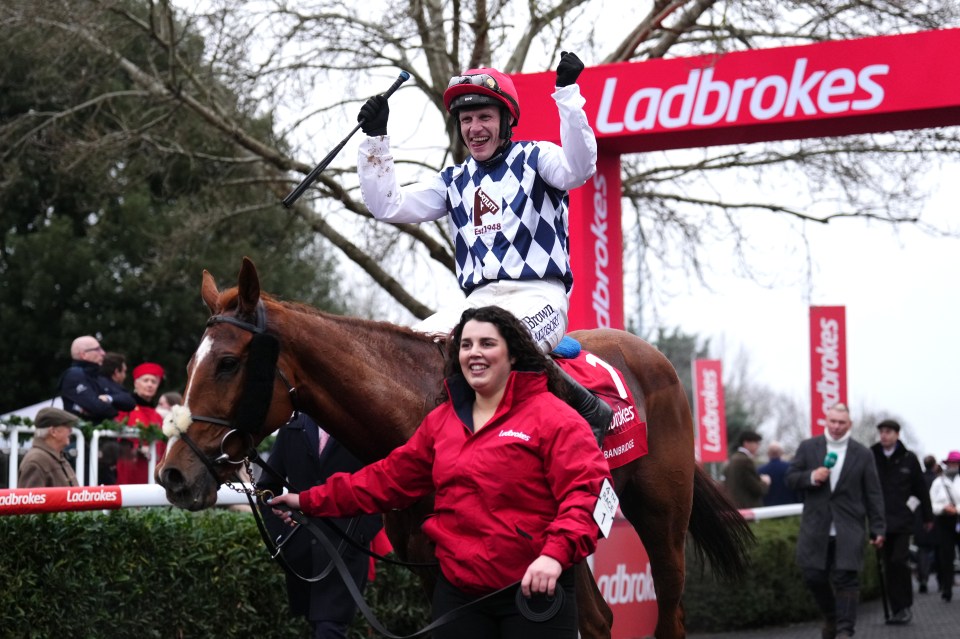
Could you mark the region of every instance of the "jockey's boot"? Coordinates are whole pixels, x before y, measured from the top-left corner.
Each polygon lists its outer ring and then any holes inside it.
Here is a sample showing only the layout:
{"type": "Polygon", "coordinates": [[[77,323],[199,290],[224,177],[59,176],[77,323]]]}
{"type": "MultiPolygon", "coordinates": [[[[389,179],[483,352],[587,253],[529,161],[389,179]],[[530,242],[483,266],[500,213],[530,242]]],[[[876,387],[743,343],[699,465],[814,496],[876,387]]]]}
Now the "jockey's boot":
{"type": "Polygon", "coordinates": [[[588,422],[599,446],[602,447],[603,440],[612,422],[613,410],[608,404],[597,397],[559,366],[554,363],[568,387],[566,402],[572,407],[588,422]]]}

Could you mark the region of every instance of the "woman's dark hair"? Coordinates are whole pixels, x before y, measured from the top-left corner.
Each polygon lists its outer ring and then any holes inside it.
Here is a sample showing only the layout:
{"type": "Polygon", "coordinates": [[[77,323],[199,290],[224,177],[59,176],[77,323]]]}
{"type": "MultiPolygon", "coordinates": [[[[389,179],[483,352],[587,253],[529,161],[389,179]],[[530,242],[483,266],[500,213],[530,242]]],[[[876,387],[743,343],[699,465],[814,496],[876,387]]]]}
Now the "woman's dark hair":
{"type": "Polygon", "coordinates": [[[466,309],[462,314],[459,322],[454,328],[447,342],[447,354],[444,373],[445,378],[462,375],[459,359],[460,344],[465,324],[471,320],[494,324],[506,343],[508,355],[515,360],[512,366],[513,370],[540,372],[546,372],[550,389],[565,389],[566,385],[560,380],[558,371],[547,355],[543,354],[527,328],[511,313],[497,305],[466,309]]]}

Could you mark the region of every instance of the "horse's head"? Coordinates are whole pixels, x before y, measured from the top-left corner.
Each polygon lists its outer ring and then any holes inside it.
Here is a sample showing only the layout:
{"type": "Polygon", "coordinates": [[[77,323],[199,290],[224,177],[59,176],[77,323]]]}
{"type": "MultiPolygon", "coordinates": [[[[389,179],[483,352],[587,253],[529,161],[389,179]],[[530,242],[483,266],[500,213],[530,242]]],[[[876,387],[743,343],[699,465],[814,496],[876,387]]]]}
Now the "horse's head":
{"type": "Polygon", "coordinates": [[[259,278],[252,262],[244,257],[237,288],[220,293],[211,274],[204,270],[201,294],[211,313],[201,343],[188,364],[188,377],[183,405],[171,413],[164,425],[164,432],[173,439],[156,471],[157,482],[165,488],[168,500],[174,505],[191,510],[200,510],[214,505],[219,485],[238,478],[237,473],[258,443],[286,421],[293,409],[289,396],[290,387],[278,366],[279,340],[270,330],[266,303],[261,297],[259,278]]]}

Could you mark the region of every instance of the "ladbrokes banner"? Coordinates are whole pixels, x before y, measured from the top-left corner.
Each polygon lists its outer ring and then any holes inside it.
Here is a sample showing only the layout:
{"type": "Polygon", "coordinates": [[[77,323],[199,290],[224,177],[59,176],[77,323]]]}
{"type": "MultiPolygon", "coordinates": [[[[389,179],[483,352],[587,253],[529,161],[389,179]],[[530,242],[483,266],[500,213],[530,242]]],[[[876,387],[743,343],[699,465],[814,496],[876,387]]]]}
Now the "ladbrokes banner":
{"type": "Polygon", "coordinates": [[[725,405],[722,378],[722,366],[720,360],[711,360],[699,359],[694,361],[694,393],[696,398],[697,454],[699,462],[721,462],[727,460],[727,438],[725,416],[725,405]]]}
{"type": "MultiPolygon", "coordinates": [[[[635,258],[622,255],[619,154],[656,150],[933,127],[960,124],[960,55],[960,28],[692,57],[588,66],[578,79],[588,121],[598,137],[598,175],[570,194],[570,252],[575,281],[569,315],[569,328],[624,327],[622,261],[635,258]]],[[[512,75],[522,108],[513,139],[559,141],[559,118],[553,98],[555,70],[538,73],[512,75]]]]}
{"type": "MultiPolygon", "coordinates": [[[[948,53],[960,50],[960,28],[694,57],[611,64],[586,68],[577,82],[586,100],[585,110],[603,151],[627,152],[820,136],[960,124],[960,56],[948,53]]],[[[523,107],[514,139],[555,140],[559,137],[559,118],[551,97],[556,72],[512,75],[523,107]]]]}
{"type": "Polygon", "coordinates": [[[810,306],[811,409],[811,436],[818,436],[824,432],[826,411],[833,405],[839,402],[847,403],[845,317],[845,306],[810,306]]]}

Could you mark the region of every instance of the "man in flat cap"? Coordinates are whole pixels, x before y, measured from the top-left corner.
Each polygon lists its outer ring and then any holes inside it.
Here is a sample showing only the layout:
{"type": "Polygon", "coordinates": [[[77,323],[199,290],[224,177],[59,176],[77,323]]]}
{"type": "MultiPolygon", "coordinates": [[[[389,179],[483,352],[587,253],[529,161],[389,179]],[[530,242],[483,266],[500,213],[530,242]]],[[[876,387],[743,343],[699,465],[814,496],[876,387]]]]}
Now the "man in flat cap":
{"type": "Polygon", "coordinates": [[[78,421],[78,417],[66,411],[53,407],[44,407],[38,413],[35,420],[35,432],[32,445],[20,463],[18,470],[18,488],[36,488],[62,486],[79,486],[76,475],[63,452],[70,442],[73,425],[78,421]]]}
{"type": "Polygon", "coordinates": [[[902,625],[911,622],[913,597],[911,568],[908,563],[910,538],[915,525],[915,515],[907,503],[913,495],[918,501],[924,527],[929,531],[934,525],[930,497],[919,460],[900,440],[901,426],[896,420],[886,419],[877,424],[879,441],[871,446],[884,498],[886,528],[884,544],[882,550],[887,590],[893,614],[886,622],[893,625],[902,625]]]}

